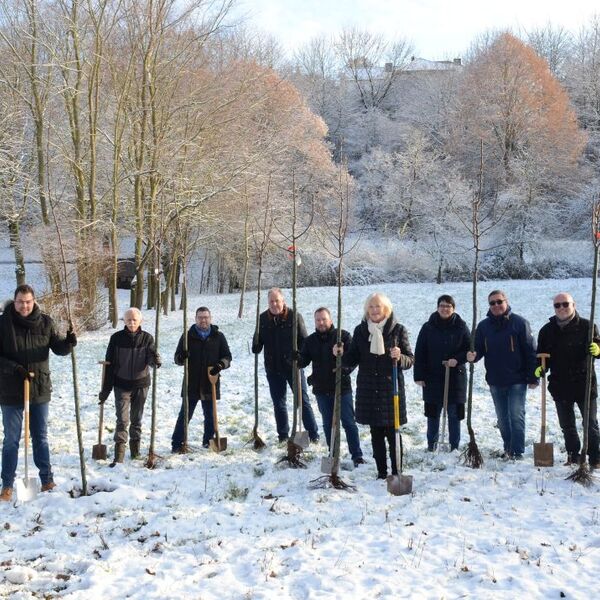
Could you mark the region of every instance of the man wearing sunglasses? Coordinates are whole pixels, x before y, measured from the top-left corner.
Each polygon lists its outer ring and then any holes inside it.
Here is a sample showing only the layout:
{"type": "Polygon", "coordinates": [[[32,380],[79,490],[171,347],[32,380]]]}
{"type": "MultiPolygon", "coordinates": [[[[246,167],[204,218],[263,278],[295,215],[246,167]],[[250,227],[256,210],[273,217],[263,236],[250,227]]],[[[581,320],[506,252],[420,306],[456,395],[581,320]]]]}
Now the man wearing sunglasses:
{"type": "MultiPolygon", "coordinates": [[[[554,314],[538,333],[538,352],[551,354],[546,366],[550,370],[549,381],[549,390],[554,400],[561,429],[563,433],[567,455],[566,465],[577,464],[580,458],[581,443],[577,430],[574,406],[576,402],[583,417],[584,411],[588,353],[595,357],[600,356],[600,338],[594,325],[593,344],[588,343],[589,321],[579,316],[574,299],[569,293],[561,292],[553,300],[554,314]]],[[[592,368],[592,385],[590,401],[588,436],[588,449],[589,463],[592,468],[600,468],[600,454],[599,450],[600,438],[597,417],[597,388],[595,372],[592,368]]],[[[543,376],[543,367],[537,366],[536,375],[543,376]]]]}
{"type": "Polygon", "coordinates": [[[534,372],[537,364],[535,343],[528,320],[512,312],[506,294],[500,290],[494,290],[488,296],[489,310],[486,318],[478,324],[475,335],[475,352],[467,352],[468,362],[479,361],[483,356],[486,372],[486,380],[490,387],[504,447],[502,458],[520,460],[524,452],[525,436],[525,404],[527,388],[534,388],[539,384],[534,372]]]}

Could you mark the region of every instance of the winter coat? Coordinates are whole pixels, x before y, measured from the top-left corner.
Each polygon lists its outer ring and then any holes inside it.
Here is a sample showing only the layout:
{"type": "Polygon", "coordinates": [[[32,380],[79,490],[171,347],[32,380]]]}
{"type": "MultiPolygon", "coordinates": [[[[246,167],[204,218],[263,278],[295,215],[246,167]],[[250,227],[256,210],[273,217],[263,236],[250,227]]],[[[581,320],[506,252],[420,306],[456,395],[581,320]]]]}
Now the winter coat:
{"type": "Polygon", "coordinates": [[[528,321],[522,317],[512,312],[509,306],[506,313],[496,318],[489,310],[486,317],[477,325],[475,337],[475,349],[477,353],[476,361],[483,357],[486,370],[486,380],[489,385],[496,386],[508,386],[518,384],[537,383],[537,379],[534,374],[537,362],[536,355],[536,344],[531,333],[531,329],[528,321]]]}
{"type": "Polygon", "coordinates": [[[392,369],[392,360],[388,351],[396,342],[402,353],[398,365],[398,386],[400,406],[400,424],[405,424],[407,420],[403,370],[409,369],[413,365],[414,357],[409,343],[407,330],[401,324],[397,323],[392,312],[384,326],[383,335],[386,352],[382,355],[371,354],[367,320],[363,320],[355,329],[349,351],[345,352],[343,358],[344,367],[358,367],[355,409],[357,423],[381,427],[394,427],[394,417],[392,369]]]}
{"type": "Polygon", "coordinates": [[[464,404],[466,400],[467,379],[465,366],[466,354],[470,346],[470,334],[469,329],[461,317],[456,312],[448,319],[442,319],[438,312],[434,312],[420,330],[415,347],[414,380],[426,382],[423,388],[423,399],[425,403],[442,404],[443,400],[445,373],[445,368],[442,362],[452,358],[457,359],[458,365],[449,369],[450,373],[448,395],[448,403],[459,404],[464,404]]]}
{"type": "MultiPolygon", "coordinates": [[[[333,325],[330,329],[323,333],[317,330],[310,335],[304,340],[300,353],[299,365],[302,369],[312,362],[312,374],[308,377],[309,385],[312,385],[314,394],[331,394],[335,393],[336,367],[336,358],[333,354],[333,348],[337,341],[337,331],[333,325]]],[[[342,367],[342,373],[341,386],[342,392],[351,391],[350,369],[342,367]]],[[[341,338],[345,349],[350,349],[351,337],[347,331],[342,330],[341,338]]]]}
{"type": "MultiPolygon", "coordinates": [[[[226,338],[216,325],[210,325],[210,334],[205,339],[201,338],[194,324],[187,332],[188,355],[188,394],[190,398],[211,398],[211,386],[208,376],[208,368],[221,363],[223,369],[229,368],[232,357],[226,338]]],[[[174,357],[175,363],[181,366],[184,365],[183,346],[184,339],[181,335],[174,357]]],[[[217,398],[220,398],[220,377],[216,384],[217,398]]]]}
{"type": "Polygon", "coordinates": [[[28,317],[23,317],[15,310],[13,302],[9,302],[0,318],[0,405],[22,405],[24,400],[24,384],[22,376],[14,371],[19,364],[34,374],[30,384],[30,404],[43,404],[50,401],[52,388],[49,366],[49,351],[62,356],[69,354],[72,346],[66,340],[59,337],[53,319],[40,311],[38,304],[34,304],[34,309],[28,317]]]}
{"type": "MultiPolygon", "coordinates": [[[[283,314],[274,315],[268,310],[260,314],[258,336],[253,341],[252,350],[255,354],[260,353],[264,347],[264,364],[266,373],[273,373],[286,374],[290,372],[292,367],[293,310],[285,306],[283,314]]],[[[297,347],[300,348],[307,335],[306,328],[302,317],[298,312],[297,327],[297,347]]]]}
{"type": "Polygon", "coordinates": [[[149,387],[150,383],[150,376],[149,367],[160,366],[161,361],[155,347],[153,336],[139,327],[133,334],[126,327],[111,336],[106,352],[105,360],[110,363],[106,369],[104,384],[102,388],[105,394],[109,394],[113,387],[117,387],[126,390],[149,387]]]}
{"type": "MultiPolygon", "coordinates": [[[[555,316],[551,317],[548,322],[541,329],[538,335],[538,353],[545,353],[550,354],[550,358],[546,360],[546,368],[550,369],[548,389],[552,395],[561,398],[570,398],[576,401],[583,399],[585,395],[587,372],[589,320],[580,317],[576,312],[573,318],[564,328],[559,327],[555,316]]],[[[592,369],[592,398],[597,397],[597,387],[595,370],[592,369]]],[[[593,338],[596,343],[600,343],[598,330],[594,324],[593,338]]]]}

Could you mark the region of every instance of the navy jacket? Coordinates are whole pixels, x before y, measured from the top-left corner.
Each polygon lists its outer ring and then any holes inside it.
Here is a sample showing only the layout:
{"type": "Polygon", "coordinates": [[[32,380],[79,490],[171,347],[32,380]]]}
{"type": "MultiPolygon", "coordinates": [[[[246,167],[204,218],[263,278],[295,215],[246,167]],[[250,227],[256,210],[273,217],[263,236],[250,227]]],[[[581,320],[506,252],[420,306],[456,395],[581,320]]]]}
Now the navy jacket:
{"type": "Polygon", "coordinates": [[[518,384],[537,383],[537,379],[534,374],[537,365],[536,352],[536,345],[531,333],[531,329],[528,321],[522,317],[512,312],[509,306],[506,313],[496,318],[489,310],[486,318],[479,323],[476,329],[475,339],[476,361],[484,358],[487,384],[495,386],[506,386],[518,384]]]}
{"type": "Polygon", "coordinates": [[[448,403],[464,404],[466,400],[467,377],[465,368],[466,354],[470,345],[470,331],[463,319],[456,312],[448,319],[442,319],[436,310],[422,327],[419,333],[415,349],[414,381],[424,381],[426,385],[423,389],[423,399],[425,403],[442,404],[445,378],[445,369],[442,362],[454,357],[458,362],[458,366],[450,368],[448,403]]]}

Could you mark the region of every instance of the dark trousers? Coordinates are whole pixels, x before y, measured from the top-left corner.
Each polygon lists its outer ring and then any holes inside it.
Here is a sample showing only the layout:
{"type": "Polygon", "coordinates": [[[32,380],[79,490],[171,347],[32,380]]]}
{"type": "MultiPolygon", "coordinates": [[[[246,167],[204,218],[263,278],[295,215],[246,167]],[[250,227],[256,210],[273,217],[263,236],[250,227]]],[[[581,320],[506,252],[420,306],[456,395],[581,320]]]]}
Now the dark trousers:
{"type": "MultiPolygon", "coordinates": [[[[293,381],[292,368],[286,373],[267,372],[267,379],[273,404],[278,436],[280,441],[288,440],[289,435],[289,424],[286,397],[287,385],[293,390],[293,381]]],[[[315,441],[319,439],[318,427],[314,415],[309,399],[304,373],[301,369],[302,411],[302,421],[305,429],[308,433],[311,441],[315,441]]]]}
{"type": "MultiPolygon", "coordinates": [[[[204,446],[208,445],[209,441],[213,438],[215,433],[214,429],[212,403],[212,399],[200,401],[202,406],[204,419],[203,424],[204,428],[203,433],[203,438],[202,442],[204,446]]],[[[182,447],[184,439],[184,408],[182,402],[177,421],[172,436],[172,450],[177,451],[182,447]]],[[[188,398],[188,425],[192,418],[200,398],[188,398]]]]}
{"type": "Polygon", "coordinates": [[[373,452],[373,457],[377,465],[378,476],[382,477],[387,475],[386,440],[388,444],[393,476],[397,474],[397,466],[395,452],[396,452],[395,433],[394,427],[390,426],[375,426],[371,425],[370,429],[373,452]]]}
{"type": "MultiPolygon", "coordinates": [[[[22,405],[15,406],[11,405],[1,405],[4,436],[2,451],[2,459],[1,478],[3,487],[13,488],[18,460],[18,453],[21,435],[24,409],[22,405]]],[[[30,421],[29,425],[34,462],[39,471],[40,478],[42,485],[53,481],[53,475],[50,460],[47,430],[49,403],[30,405],[30,421]]]]}
{"type": "MultiPolygon", "coordinates": [[[[353,391],[349,390],[341,394],[341,424],[344,429],[348,446],[352,459],[362,458],[363,453],[361,449],[358,428],[355,421],[352,393],[353,391]]],[[[322,418],[323,427],[328,447],[331,448],[331,435],[335,398],[335,393],[316,393],[315,395],[322,418]]]]}
{"type": "MultiPolygon", "coordinates": [[[[427,412],[428,412],[427,423],[427,441],[429,450],[434,450],[439,440],[439,435],[440,421],[443,405],[439,404],[428,403],[427,412]],[[432,412],[436,412],[437,416],[430,415],[432,412]]],[[[451,450],[458,449],[460,441],[460,421],[458,411],[458,405],[453,403],[447,405],[447,414],[448,440],[451,450]]]]}
{"type": "Polygon", "coordinates": [[[141,437],[141,425],[145,403],[148,392],[148,388],[146,387],[127,390],[115,387],[114,392],[117,423],[114,435],[114,441],[117,443],[126,443],[128,438],[128,428],[129,430],[129,439],[132,441],[139,441],[141,437]]]}
{"type": "MultiPolygon", "coordinates": [[[[561,429],[564,437],[566,450],[568,454],[573,460],[578,459],[581,448],[581,444],[577,429],[575,412],[574,409],[575,403],[579,408],[580,413],[583,417],[584,411],[584,402],[583,397],[575,402],[572,397],[566,398],[562,398],[553,396],[561,429]]],[[[600,437],[597,416],[597,403],[596,398],[590,398],[590,412],[588,432],[588,454],[590,463],[597,463],[600,458],[599,446],[600,442],[600,437]]]]}

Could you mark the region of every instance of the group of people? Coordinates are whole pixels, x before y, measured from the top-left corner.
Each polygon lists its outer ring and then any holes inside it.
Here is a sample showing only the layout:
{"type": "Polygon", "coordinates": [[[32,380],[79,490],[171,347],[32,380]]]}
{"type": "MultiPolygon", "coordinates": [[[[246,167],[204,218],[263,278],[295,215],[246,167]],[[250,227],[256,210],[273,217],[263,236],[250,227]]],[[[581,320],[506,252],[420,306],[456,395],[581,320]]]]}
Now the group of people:
{"type": "MultiPolygon", "coordinates": [[[[388,452],[393,476],[398,473],[394,433],[393,376],[396,372],[401,425],[407,422],[404,371],[414,366],[414,382],[422,388],[429,450],[434,451],[439,441],[440,416],[446,403],[450,450],[458,449],[467,393],[467,363],[483,359],[503,445],[503,458],[521,460],[525,445],[525,404],[527,388],[537,387],[539,379],[549,373],[549,390],[554,400],[567,451],[567,464],[578,463],[581,446],[574,409],[575,403],[584,412],[588,356],[600,356],[600,336],[594,326],[593,343],[589,344],[589,322],[578,314],[573,296],[563,291],[553,299],[554,314],[538,333],[537,352],[550,355],[548,361],[540,364],[529,322],[511,311],[507,295],[499,289],[488,294],[489,312],[477,326],[472,347],[470,329],[456,311],[455,299],[445,293],[438,298],[436,310],[421,328],[413,355],[406,328],[396,320],[390,299],[379,291],[367,296],[362,319],[352,334],[342,329],[339,342],[329,309],[321,306],[314,313],[315,331],[309,335],[301,315],[294,315],[278,287],[268,292],[268,308],[261,315],[252,343],[252,353],[264,353],[264,365],[280,442],[286,442],[290,434],[286,396],[288,386],[293,389],[295,372],[302,406],[302,423],[312,442],[319,442],[319,432],[308,394],[308,384],[314,391],[328,447],[333,441],[331,437],[336,385],[336,362],[341,355],[341,422],[354,466],[364,464],[357,423],[369,426],[378,479],[388,477],[388,452]],[[358,368],[354,400],[350,374],[358,368]],[[311,364],[312,374],[306,379],[303,370],[311,364]]],[[[51,387],[48,361],[49,351],[67,356],[78,341],[71,330],[61,339],[51,318],[40,311],[31,286],[20,285],[0,316],[0,402],[4,430],[0,500],[9,501],[12,497],[23,418],[24,380],[30,380],[32,449],[44,492],[55,488],[48,447],[47,426],[51,387]]],[[[124,313],[125,328],[111,335],[105,357],[106,369],[98,399],[103,403],[114,392],[116,416],[114,465],[123,462],[128,439],[132,459],[139,456],[143,410],[150,383],[150,369],[162,366],[152,335],[141,328],[142,314],[134,307],[124,313]]],[[[200,401],[204,418],[202,446],[207,447],[214,434],[211,378],[230,366],[232,357],[225,335],[213,324],[210,309],[202,305],[195,313],[195,322],[180,339],[174,357],[176,365],[187,365],[188,424],[200,401]]],[[[600,468],[599,434],[596,413],[596,379],[593,370],[588,425],[588,455],[591,468],[600,468]]],[[[183,401],[171,439],[172,452],[184,451],[185,412],[183,401]]],[[[215,397],[221,396],[217,379],[215,397]]]]}

